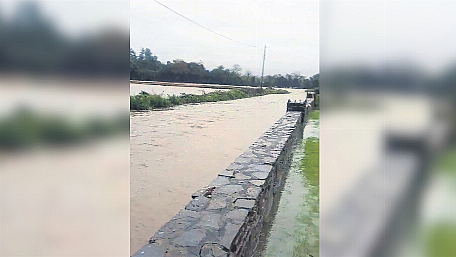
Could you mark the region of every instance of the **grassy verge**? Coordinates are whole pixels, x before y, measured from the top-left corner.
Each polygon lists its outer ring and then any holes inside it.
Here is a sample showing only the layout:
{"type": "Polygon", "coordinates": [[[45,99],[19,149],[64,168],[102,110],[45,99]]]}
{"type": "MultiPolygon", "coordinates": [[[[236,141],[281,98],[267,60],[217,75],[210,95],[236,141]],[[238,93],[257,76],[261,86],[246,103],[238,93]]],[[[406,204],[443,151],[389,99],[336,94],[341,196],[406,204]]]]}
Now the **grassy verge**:
{"type": "Polygon", "coordinates": [[[301,229],[298,233],[297,239],[298,243],[293,250],[293,257],[306,257],[310,256],[317,257],[319,256],[319,228],[318,224],[319,216],[319,138],[309,138],[304,142],[305,152],[301,165],[301,170],[306,186],[310,189],[310,193],[304,198],[303,206],[308,207],[308,211],[304,212],[298,217],[298,221],[303,225],[304,229],[301,229]]]}
{"type": "Polygon", "coordinates": [[[315,120],[319,120],[319,110],[314,110],[312,111],[311,111],[309,115],[309,119],[315,120]]]}
{"type": "MultiPolygon", "coordinates": [[[[302,205],[309,209],[296,218],[304,228],[299,230],[297,235],[297,244],[293,250],[293,257],[307,257],[311,256],[315,257],[319,257],[319,177],[319,138],[312,137],[306,139],[303,145],[305,154],[301,164],[301,172],[304,178],[306,184],[305,187],[309,188],[310,192],[305,198],[302,205]]],[[[309,115],[309,120],[319,120],[319,110],[313,110],[309,115]]]]}
{"type": "Polygon", "coordinates": [[[185,94],[177,96],[175,95],[169,96],[165,96],[154,94],[150,94],[143,91],[139,95],[130,96],[130,110],[151,110],[159,108],[165,108],[185,104],[193,103],[212,102],[225,101],[246,98],[271,94],[285,94],[290,93],[285,90],[281,90],[265,88],[235,88],[228,91],[216,91],[201,95],[185,94]]]}
{"type": "Polygon", "coordinates": [[[454,176],[456,175],[456,146],[452,146],[440,156],[438,158],[435,162],[434,166],[436,171],[440,172],[447,173],[454,176]]]}
{"type": "Polygon", "coordinates": [[[427,256],[456,256],[456,247],[453,246],[456,241],[456,224],[453,222],[447,222],[443,221],[438,224],[433,226],[428,233],[427,252],[426,251],[427,256]]]}
{"type": "Polygon", "coordinates": [[[59,116],[40,115],[27,110],[20,110],[8,117],[3,117],[0,121],[0,149],[5,150],[18,150],[39,145],[66,145],[73,144],[114,134],[121,133],[126,134],[129,130],[129,116],[120,116],[112,118],[102,118],[96,117],[88,118],[82,121],[75,122],[59,116]]]}
{"type": "MultiPolygon", "coordinates": [[[[434,221],[425,227],[424,233],[425,237],[425,256],[456,256],[456,247],[454,247],[456,240],[456,223],[454,218],[449,218],[448,211],[442,210],[434,212],[434,215],[441,215],[440,217],[434,218],[434,221]]],[[[441,198],[445,199],[444,202],[451,204],[455,199],[451,189],[456,181],[456,146],[452,145],[434,161],[431,169],[432,173],[432,176],[437,176],[449,182],[449,187],[444,190],[438,190],[441,198]]]]}
{"type": "Polygon", "coordinates": [[[307,181],[309,182],[311,186],[319,186],[319,138],[308,138],[305,142],[305,155],[302,161],[302,170],[305,176],[307,181]]]}

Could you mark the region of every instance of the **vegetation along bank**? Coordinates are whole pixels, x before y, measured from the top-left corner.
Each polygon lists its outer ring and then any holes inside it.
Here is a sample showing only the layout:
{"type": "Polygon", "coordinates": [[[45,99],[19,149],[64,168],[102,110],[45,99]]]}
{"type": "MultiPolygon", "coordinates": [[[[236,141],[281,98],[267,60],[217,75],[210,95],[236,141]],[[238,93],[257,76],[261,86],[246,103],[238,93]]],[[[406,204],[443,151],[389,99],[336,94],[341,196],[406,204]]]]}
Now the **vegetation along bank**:
{"type": "Polygon", "coordinates": [[[225,101],[246,98],[271,94],[286,94],[290,92],[281,89],[263,88],[236,88],[225,91],[216,91],[208,93],[202,95],[186,94],[166,96],[162,95],[152,94],[142,91],[139,94],[130,96],[130,110],[151,110],[170,107],[184,104],[208,102],[212,102],[225,101]]]}

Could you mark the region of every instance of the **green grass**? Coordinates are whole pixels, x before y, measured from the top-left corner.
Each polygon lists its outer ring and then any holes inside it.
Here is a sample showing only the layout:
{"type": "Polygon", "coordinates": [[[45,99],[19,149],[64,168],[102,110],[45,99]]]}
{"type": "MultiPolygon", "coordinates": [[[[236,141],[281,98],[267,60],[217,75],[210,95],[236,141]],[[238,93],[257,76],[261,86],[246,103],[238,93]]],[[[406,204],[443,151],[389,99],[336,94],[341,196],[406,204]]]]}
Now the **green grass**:
{"type": "Polygon", "coordinates": [[[452,146],[451,148],[446,151],[440,156],[437,159],[435,163],[436,170],[440,172],[449,173],[456,175],[456,146],[452,146]]]}
{"type": "Polygon", "coordinates": [[[289,93],[289,91],[266,88],[237,88],[226,91],[220,91],[220,90],[201,95],[188,94],[167,96],[152,94],[142,91],[137,95],[130,96],[130,110],[152,110],[161,108],[165,108],[185,104],[195,103],[212,102],[225,101],[246,98],[271,94],[285,94],[289,93]]]}
{"type": "Polygon", "coordinates": [[[318,219],[319,215],[319,138],[308,138],[304,143],[305,154],[301,164],[301,171],[305,181],[310,189],[310,194],[304,199],[303,206],[307,206],[310,207],[309,212],[304,213],[298,217],[299,222],[303,225],[305,229],[298,232],[298,244],[294,247],[293,254],[294,257],[307,257],[311,255],[315,257],[319,257],[319,243],[318,239],[319,235],[318,226],[314,226],[313,219],[318,219]],[[311,243],[309,242],[308,238],[314,238],[315,242],[311,243]]]}
{"type": "Polygon", "coordinates": [[[315,120],[319,120],[319,110],[314,110],[312,111],[311,111],[309,115],[309,119],[315,120]]]}
{"type": "Polygon", "coordinates": [[[19,109],[12,115],[0,118],[0,149],[7,150],[18,150],[33,146],[44,145],[65,145],[77,143],[118,133],[126,133],[129,129],[129,118],[127,115],[111,118],[105,118],[93,117],[80,121],[71,121],[62,116],[52,115],[40,115],[29,110],[25,109],[19,109]]]}
{"type": "Polygon", "coordinates": [[[310,184],[310,185],[318,187],[319,185],[319,138],[308,138],[305,142],[305,155],[302,161],[302,170],[304,175],[306,179],[310,184]]]}
{"type": "Polygon", "coordinates": [[[427,247],[427,256],[432,257],[443,257],[456,256],[456,249],[455,245],[456,239],[456,224],[448,222],[443,222],[435,226],[429,231],[427,247]]]}

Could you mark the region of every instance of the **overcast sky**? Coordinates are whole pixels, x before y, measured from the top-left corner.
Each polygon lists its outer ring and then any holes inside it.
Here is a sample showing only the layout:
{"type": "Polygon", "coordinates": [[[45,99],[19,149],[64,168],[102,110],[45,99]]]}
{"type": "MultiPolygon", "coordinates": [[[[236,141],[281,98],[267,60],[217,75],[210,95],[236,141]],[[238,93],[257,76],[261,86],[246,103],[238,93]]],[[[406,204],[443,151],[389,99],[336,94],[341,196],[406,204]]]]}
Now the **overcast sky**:
{"type": "Polygon", "coordinates": [[[247,44],[261,46],[255,48],[231,41],[204,29],[188,21],[153,1],[146,1],[130,0],[130,45],[137,53],[143,47],[148,47],[163,62],[179,59],[198,62],[202,61],[207,69],[212,69],[220,65],[230,68],[235,64],[239,64],[243,69],[243,73],[248,70],[256,75],[260,75],[263,55],[263,46],[267,44],[265,70],[265,74],[274,74],[299,73],[306,76],[311,76],[319,72],[319,1],[248,1],[244,0],[218,1],[211,1],[189,0],[181,1],[159,0],[166,6],[206,27],[234,40],[247,44]]]}
{"type": "MultiPolygon", "coordinates": [[[[87,33],[96,33],[107,28],[116,28],[119,32],[128,33],[129,25],[129,1],[127,0],[73,0],[60,1],[50,0],[29,0],[27,1],[37,3],[41,15],[55,26],[61,32],[72,37],[78,37],[87,33]]],[[[26,1],[10,0],[0,0],[0,15],[4,18],[9,19],[17,14],[18,7],[26,1]]]]}
{"type": "Polygon", "coordinates": [[[321,58],[321,65],[323,72],[328,65],[345,66],[356,64],[361,65],[383,66],[385,62],[389,64],[399,64],[404,63],[418,66],[430,72],[438,72],[456,61],[456,1],[424,1],[403,0],[399,1],[322,1],[320,6],[321,58]]]}
{"type": "MultiPolygon", "coordinates": [[[[62,32],[76,37],[85,33],[97,33],[107,27],[114,27],[121,31],[130,31],[131,47],[137,51],[146,46],[163,62],[181,59],[188,61],[203,62],[207,69],[212,69],[220,65],[230,68],[235,64],[241,65],[244,72],[248,70],[257,75],[261,74],[261,68],[264,44],[268,46],[266,57],[265,74],[283,74],[296,72],[309,77],[319,72],[319,65],[336,64],[346,66],[352,63],[363,65],[367,63],[381,64],[389,60],[405,60],[431,70],[439,70],[456,60],[456,1],[415,1],[411,0],[391,1],[320,1],[287,1],[213,0],[209,1],[193,0],[159,0],[164,4],[191,19],[221,34],[243,43],[261,46],[256,48],[233,42],[210,32],[188,21],[153,1],[124,0],[112,1],[105,0],[53,1],[33,0],[40,3],[43,12],[62,32]]],[[[0,0],[0,13],[3,18],[8,18],[14,11],[17,0],[0,0]]]]}

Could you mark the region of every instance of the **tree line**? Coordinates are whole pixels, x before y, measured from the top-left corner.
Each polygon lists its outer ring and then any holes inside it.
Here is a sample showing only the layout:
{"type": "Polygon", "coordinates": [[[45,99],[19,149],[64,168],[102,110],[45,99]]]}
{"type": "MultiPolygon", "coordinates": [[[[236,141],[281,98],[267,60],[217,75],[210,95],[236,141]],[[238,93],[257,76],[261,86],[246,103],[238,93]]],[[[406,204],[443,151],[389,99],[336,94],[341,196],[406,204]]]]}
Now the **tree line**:
{"type": "Polygon", "coordinates": [[[75,37],[70,37],[61,31],[53,20],[48,19],[43,13],[38,1],[24,1],[18,3],[18,8],[10,19],[5,19],[0,9],[0,71],[13,72],[21,72],[44,75],[60,74],[69,75],[99,75],[112,77],[125,75],[128,69],[126,51],[129,46],[129,38],[127,33],[111,29],[100,30],[93,34],[85,34],[75,37]]]}
{"type": "MultiPolygon", "coordinates": [[[[255,76],[249,71],[242,72],[242,67],[236,63],[232,68],[227,68],[221,65],[211,70],[206,69],[202,62],[186,62],[179,59],[163,63],[158,60],[157,56],[154,55],[149,48],[142,48],[138,55],[131,47],[130,50],[130,80],[175,82],[194,83],[225,84],[243,86],[260,86],[261,80],[260,76],[255,76]]],[[[314,88],[319,87],[319,74],[309,77],[294,73],[284,75],[280,74],[272,75],[268,75],[264,77],[263,86],[268,87],[291,88],[314,88]]]]}

